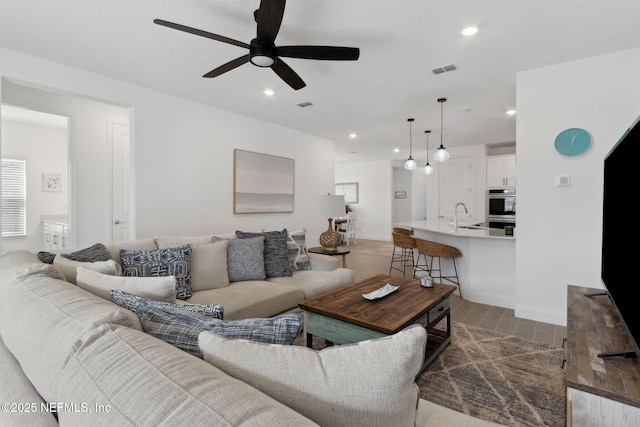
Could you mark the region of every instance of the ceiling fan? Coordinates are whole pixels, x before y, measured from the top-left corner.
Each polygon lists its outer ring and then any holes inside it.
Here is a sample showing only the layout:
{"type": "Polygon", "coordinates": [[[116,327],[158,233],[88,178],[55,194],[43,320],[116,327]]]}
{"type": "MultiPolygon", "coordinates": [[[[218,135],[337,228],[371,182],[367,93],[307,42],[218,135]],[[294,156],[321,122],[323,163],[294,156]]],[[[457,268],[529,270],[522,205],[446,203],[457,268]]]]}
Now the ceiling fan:
{"type": "Polygon", "coordinates": [[[243,42],[205,31],[155,18],[154,23],[160,25],[222,42],[249,49],[249,53],[220,66],[202,76],[211,79],[249,62],[259,67],[269,67],[285,82],[295,90],[301,89],[306,85],[299,75],[284,62],[281,57],[323,60],[357,60],[359,56],[359,49],[350,47],[316,46],[275,46],[275,39],[279,31],[283,18],[286,0],[261,0],[259,9],[254,12],[254,18],[257,23],[257,37],[248,44],[243,42]]]}

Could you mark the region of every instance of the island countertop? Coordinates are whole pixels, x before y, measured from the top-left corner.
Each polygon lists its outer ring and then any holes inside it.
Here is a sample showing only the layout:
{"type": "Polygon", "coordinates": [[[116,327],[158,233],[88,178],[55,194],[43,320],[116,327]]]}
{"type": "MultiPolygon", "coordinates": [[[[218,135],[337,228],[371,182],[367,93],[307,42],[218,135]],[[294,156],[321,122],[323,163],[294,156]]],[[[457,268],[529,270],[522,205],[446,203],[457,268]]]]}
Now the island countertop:
{"type": "Polygon", "coordinates": [[[454,228],[450,220],[424,220],[422,221],[416,221],[397,223],[396,226],[410,228],[444,234],[452,236],[479,238],[506,239],[514,240],[516,236],[509,236],[505,235],[504,229],[483,227],[470,224],[466,222],[460,221],[457,228],[454,228]]]}
{"type": "MultiPolygon", "coordinates": [[[[461,295],[466,299],[474,302],[515,309],[516,281],[515,267],[516,263],[516,242],[514,236],[504,236],[504,230],[481,227],[465,228],[470,224],[460,221],[456,230],[450,223],[450,219],[444,220],[403,222],[395,225],[400,227],[413,228],[414,237],[455,247],[463,254],[456,258],[457,270],[460,282],[461,295]]],[[[443,276],[455,275],[456,270],[451,259],[443,258],[442,262],[443,276]]],[[[439,274],[434,271],[434,278],[438,279],[439,274]]]]}

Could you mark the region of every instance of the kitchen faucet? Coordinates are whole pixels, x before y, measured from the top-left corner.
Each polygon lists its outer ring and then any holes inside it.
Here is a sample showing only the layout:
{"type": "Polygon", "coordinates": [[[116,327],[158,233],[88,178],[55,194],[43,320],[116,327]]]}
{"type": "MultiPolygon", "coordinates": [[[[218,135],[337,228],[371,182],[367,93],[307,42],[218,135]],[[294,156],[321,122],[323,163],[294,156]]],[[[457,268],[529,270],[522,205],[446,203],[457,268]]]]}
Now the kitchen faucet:
{"type": "Polygon", "coordinates": [[[465,204],[461,202],[460,202],[456,204],[454,210],[454,216],[453,218],[454,228],[457,229],[457,209],[459,205],[462,205],[464,209],[465,214],[467,214],[469,213],[467,208],[465,204]]]}

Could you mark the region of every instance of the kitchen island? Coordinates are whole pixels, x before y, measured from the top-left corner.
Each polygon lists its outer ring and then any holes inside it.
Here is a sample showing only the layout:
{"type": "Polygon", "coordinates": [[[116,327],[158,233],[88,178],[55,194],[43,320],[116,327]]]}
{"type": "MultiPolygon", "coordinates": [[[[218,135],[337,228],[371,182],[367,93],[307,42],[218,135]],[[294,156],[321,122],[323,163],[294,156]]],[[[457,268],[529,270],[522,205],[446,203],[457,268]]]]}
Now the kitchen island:
{"type": "MultiPolygon", "coordinates": [[[[516,289],[516,269],[515,236],[506,236],[503,230],[471,225],[461,222],[454,228],[450,220],[436,220],[432,221],[418,221],[398,223],[394,226],[409,228],[413,228],[415,237],[456,247],[463,255],[455,260],[464,298],[470,301],[513,309],[515,305],[516,289]]],[[[443,275],[453,275],[453,265],[451,259],[443,259],[443,275]]]]}

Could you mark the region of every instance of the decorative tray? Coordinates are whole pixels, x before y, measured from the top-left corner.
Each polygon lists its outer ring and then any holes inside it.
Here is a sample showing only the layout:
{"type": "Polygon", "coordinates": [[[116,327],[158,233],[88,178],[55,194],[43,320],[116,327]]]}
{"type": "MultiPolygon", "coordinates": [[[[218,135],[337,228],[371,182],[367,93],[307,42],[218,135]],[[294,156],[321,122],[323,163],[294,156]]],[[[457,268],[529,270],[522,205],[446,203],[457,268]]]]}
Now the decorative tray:
{"type": "Polygon", "coordinates": [[[397,290],[400,286],[394,286],[388,283],[385,286],[369,293],[363,295],[364,298],[368,300],[373,301],[380,299],[388,295],[397,290]]]}

